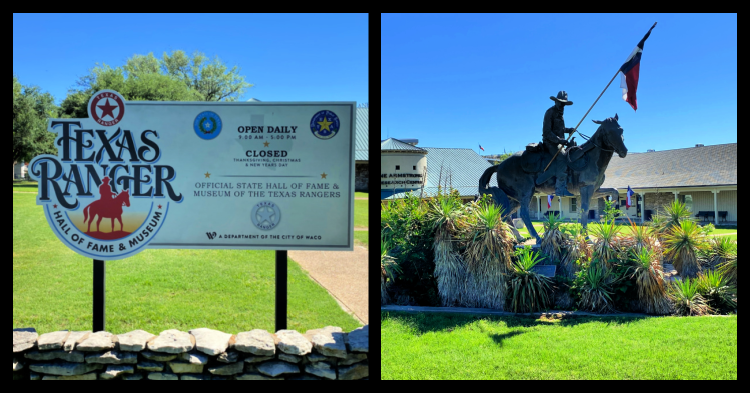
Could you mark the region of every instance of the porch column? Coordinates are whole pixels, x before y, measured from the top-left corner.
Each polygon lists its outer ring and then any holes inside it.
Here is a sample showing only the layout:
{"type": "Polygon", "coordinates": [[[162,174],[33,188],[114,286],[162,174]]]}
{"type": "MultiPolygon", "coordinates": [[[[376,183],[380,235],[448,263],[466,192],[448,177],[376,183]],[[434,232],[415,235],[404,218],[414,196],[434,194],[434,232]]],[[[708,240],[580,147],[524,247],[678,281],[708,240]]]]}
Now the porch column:
{"type": "Polygon", "coordinates": [[[714,199],[714,211],[715,225],[718,225],[718,219],[719,219],[718,215],[717,196],[718,192],[719,194],[719,190],[712,190],[713,195],[714,199]]]}
{"type": "Polygon", "coordinates": [[[673,193],[675,196],[675,202],[679,201],[678,200],[679,191],[673,191],[673,193]]]}
{"type": "Polygon", "coordinates": [[[537,220],[540,220],[541,218],[541,208],[540,195],[538,194],[536,195],[537,205],[537,220]]]}
{"type": "Polygon", "coordinates": [[[641,211],[641,223],[643,224],[645,221],[645,192],[639,192],[638,194],[640,198],[640,202],[639,200],[641,211]]]}
{"type": "Polygon", "coordinates": [[[558,196],[559,207],[559,211],[560,219],[564,218],[563,217],[563,213],[561,205],[561,198],[563,197],[558,196]]]}

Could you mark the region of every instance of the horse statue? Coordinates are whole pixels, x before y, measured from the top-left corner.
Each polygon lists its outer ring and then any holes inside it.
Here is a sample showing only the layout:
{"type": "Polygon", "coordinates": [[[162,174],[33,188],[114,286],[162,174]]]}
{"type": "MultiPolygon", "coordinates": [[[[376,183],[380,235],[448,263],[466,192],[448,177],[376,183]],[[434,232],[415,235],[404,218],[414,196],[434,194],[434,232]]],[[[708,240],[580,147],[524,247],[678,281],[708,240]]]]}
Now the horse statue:
{"type": "MultiPolygon", "coordinates": [[[[536,144],[530,144],[525,151],[518,152],[502,162],[487,169],[479,179],[479,191],[481,195],[490,194],[495,203],[503,207],[506,215],[505,219],[519,242],[524,240],[510,220],[511,214],[520,208],[520,216],[531,234],[539,245],[541,240],[530,220],[529,207],[531,199],[536,191],[554,195],[555,189],[554,177],[539,185],[534,182],[552,157],[538,149],[536,144]],[[498,187],[487,187],[494,173],[497,173],[498,187]]],[[[593,120],[599,127],[590,139],[582,145],[568,148],[568,189],[572,194],[581,196],[581,225],[586,228],[588,220],[587,214],[592,197],[596,198],[612,194],[616,201],[618,196],[616,189],[603,190],[599,189],[605,178],[605,171],[612,156],[615,152],[622,158],[626,157],[627,149],[624,143],[623,130],[618,123],[617,113],[614,118],[608,118],[602,121],[593,120]]]]}
{"type": "Polygon", "coordinates": [[[103,218],[111,218],[112,226],[112,232],[114,232],[114,220],[117,219],[121,225],[121,232],[123,229],[123,223],[121,218],[123,211],[123,206],[130,207],[129,190],[121,191],[115,198],[109,200],[105,199],[101,199],[93,202],[84,208],[84,224],[89,220],[88,231],[86,232],[90,232],[92,223],[95,216],[99,216],[97,223],[97,232],[99,232],[99,225],[103,218]]]}

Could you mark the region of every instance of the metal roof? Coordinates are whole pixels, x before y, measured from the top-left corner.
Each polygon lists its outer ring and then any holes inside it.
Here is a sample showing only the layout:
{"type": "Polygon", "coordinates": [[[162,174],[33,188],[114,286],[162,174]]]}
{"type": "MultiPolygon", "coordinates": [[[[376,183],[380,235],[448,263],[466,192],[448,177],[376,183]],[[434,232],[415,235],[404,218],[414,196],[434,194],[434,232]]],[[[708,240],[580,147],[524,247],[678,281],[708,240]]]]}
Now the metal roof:
{"type": "Polygon", "coordinates": [[[394,138],[389,138],[381,143],[381,151],[409,151],[417,153],[420,152],[424,153],[426,151],[425,149],[416,147],[394,138]]]}
{"type": "Polygon", "coordinates": [[[355,150],[355,161],[368,161],[369,142],[368,144],[369,136],[369,108],[357,108],[355,150]]]}
{"type": "Polygon", "coordinates": [[[612,157],[605,173],[605,180],[601,188],[646,188],[667,187],[737,185],[737,143],[726,144],[696,147],[641,153],[630,153],[623,159],[616,155],[612,157]]]}

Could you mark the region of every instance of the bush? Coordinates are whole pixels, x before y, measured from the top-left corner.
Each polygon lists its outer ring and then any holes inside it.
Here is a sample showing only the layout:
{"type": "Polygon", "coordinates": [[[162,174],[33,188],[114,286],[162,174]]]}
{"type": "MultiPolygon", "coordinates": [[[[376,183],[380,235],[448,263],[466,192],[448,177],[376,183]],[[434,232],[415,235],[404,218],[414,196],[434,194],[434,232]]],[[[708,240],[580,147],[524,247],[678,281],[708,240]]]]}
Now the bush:
{"type": "Polygon", "coordinates": [[[508,284],[509,290],[509,306],[512,311],[518,313],[532,312],[547,309],[550,303],[551,287],[552,281],[549,277],[543,276],[532,271],[532,267],[539,263],[542,259],[539,254],[534,254],[529,246],[522,248],[516,252],[517,260],[512,264],[513,269],[510,280],[508,284]]]}
{"type": "Polygon", "coordinates": [[[698,262],[697,255],[698,251],[704,247],[703,242],[703,236],[700,232],[696,223],[692,221],[687,220],[682,222],[677,226],[673,226],[667,233],[665,237],[665,244],[667,245],[666,256],[672,261],[675,268],[682,277],[687,277],[694,278],[700,270],[700,266],[698,262]]]}
{"type": "Polygon", "coordinates": [[[395,281],[396,274],[400,272],[399,266],[395,264],[393,257],[389,255],[391,245],[389,241],[384,240],[381,235],[381,306],[389,303],[388,287],[395,281]]]}
{"type": "Polygon", "coordinates": [[[562,222],[563,222],[558,215],[552,214],[548,214],[544,222],[544,231],[541,246],[541,252],[548,256],[548,263],[558,265],[564,254],[563,248],[565,239],[561,230],[562,222]]]}
{"type": "Polygon", "coordinates": [[[591,225],[589,230],[591,234],[595,236],[596,240],[593,247],[593,257],[601,261],[608,268],[617,260],[617,248],[616,244],[618,235],[621,229],[613,220],[596,225],[591,225]]]}
{"type": "Polygon", "coordinates": [[[645,247],[639,248],[633,247],[630,252],[632,267],[632,273],[631,278],[635,278],[637,289],[639,305],[644,312],[651,314],[657,314],[661,315],[669,313],[671,308],[667,292],[667,286],[663,277],[662,267],[657,258],[655,253],[645,247]]]}
{"type": "Polygon", "coordinates": [[[712,312],[712,309],[707,305],[705,300],[698,291],[698,284],[697,280],[690,280],[688,277],[683,279],[674,281],[670,291],[670,297],[674,303],[674,310],[676,315],[692,316],[693,315],[706,315],[712,312]]]}
{"type": "Polygon", "coordinates": [[[708,271],[699,275],[697,279],[698,286],[697,289],[700,294],[705,300],[708,306],[717,312],[726,313],[736,309],[737,305],[735,299],[736,291],[736,287],[730,284],[726,276],[717,271],[708,271]]]}
{"type": "Polygon", "coordinates": [[[461,297],[464,292],[464,288],[467,277],[466,268],[463,259],[458,251],[453,238],[457,235],[462,216],[466,214],[466,209],[458,198],[447,195],[440,195],[429,203],[430,208],[427,217],[435,233],[433,246],[435,267],[435,276],[442,306],[450,306],[461,303],[461,297]]]}
{"type": "Polygon", "coordinates": [[[618,280],[605,265],[602,261],[595,259],[584,264],[583,268],[578,273],[573,285],[573,289],[577,294],[578,299],[577,304],[580,309],[601,313],[609,313],[615,311],[613,298],[614,292],[613,286],[618,280]]]}

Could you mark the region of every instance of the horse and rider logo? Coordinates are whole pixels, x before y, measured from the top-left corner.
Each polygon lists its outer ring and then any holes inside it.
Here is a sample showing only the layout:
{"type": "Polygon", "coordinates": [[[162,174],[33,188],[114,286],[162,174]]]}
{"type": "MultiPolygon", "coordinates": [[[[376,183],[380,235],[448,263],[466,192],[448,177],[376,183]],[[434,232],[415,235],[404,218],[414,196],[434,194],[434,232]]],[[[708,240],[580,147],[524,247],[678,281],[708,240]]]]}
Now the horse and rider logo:
{"type": "Polygon", "coordinates": [[[84,219],[84,225],[88,220],[88,226],[85,232],[91,237],[103,240],[114,240],[128,236],[132,232],[125,232],[122,219],[123,211],[123,207],[130,207],[130,194],[129,190],[122,191],[116,195],[111,189],[109,177],[104,177],[99,188],[100,192],[100,199],[93,202],[83,209],[84,219]],[[111,219],[111,232],[107,233],[103,233],[100,229],[100,223],[105,218],[111,219]],[[91,232],[91,225],[96,217],[98,217],[96,224],[96,232],[91,232]],[[120,231],[115,231],[115,219],[120,223],[120,231]]]}

